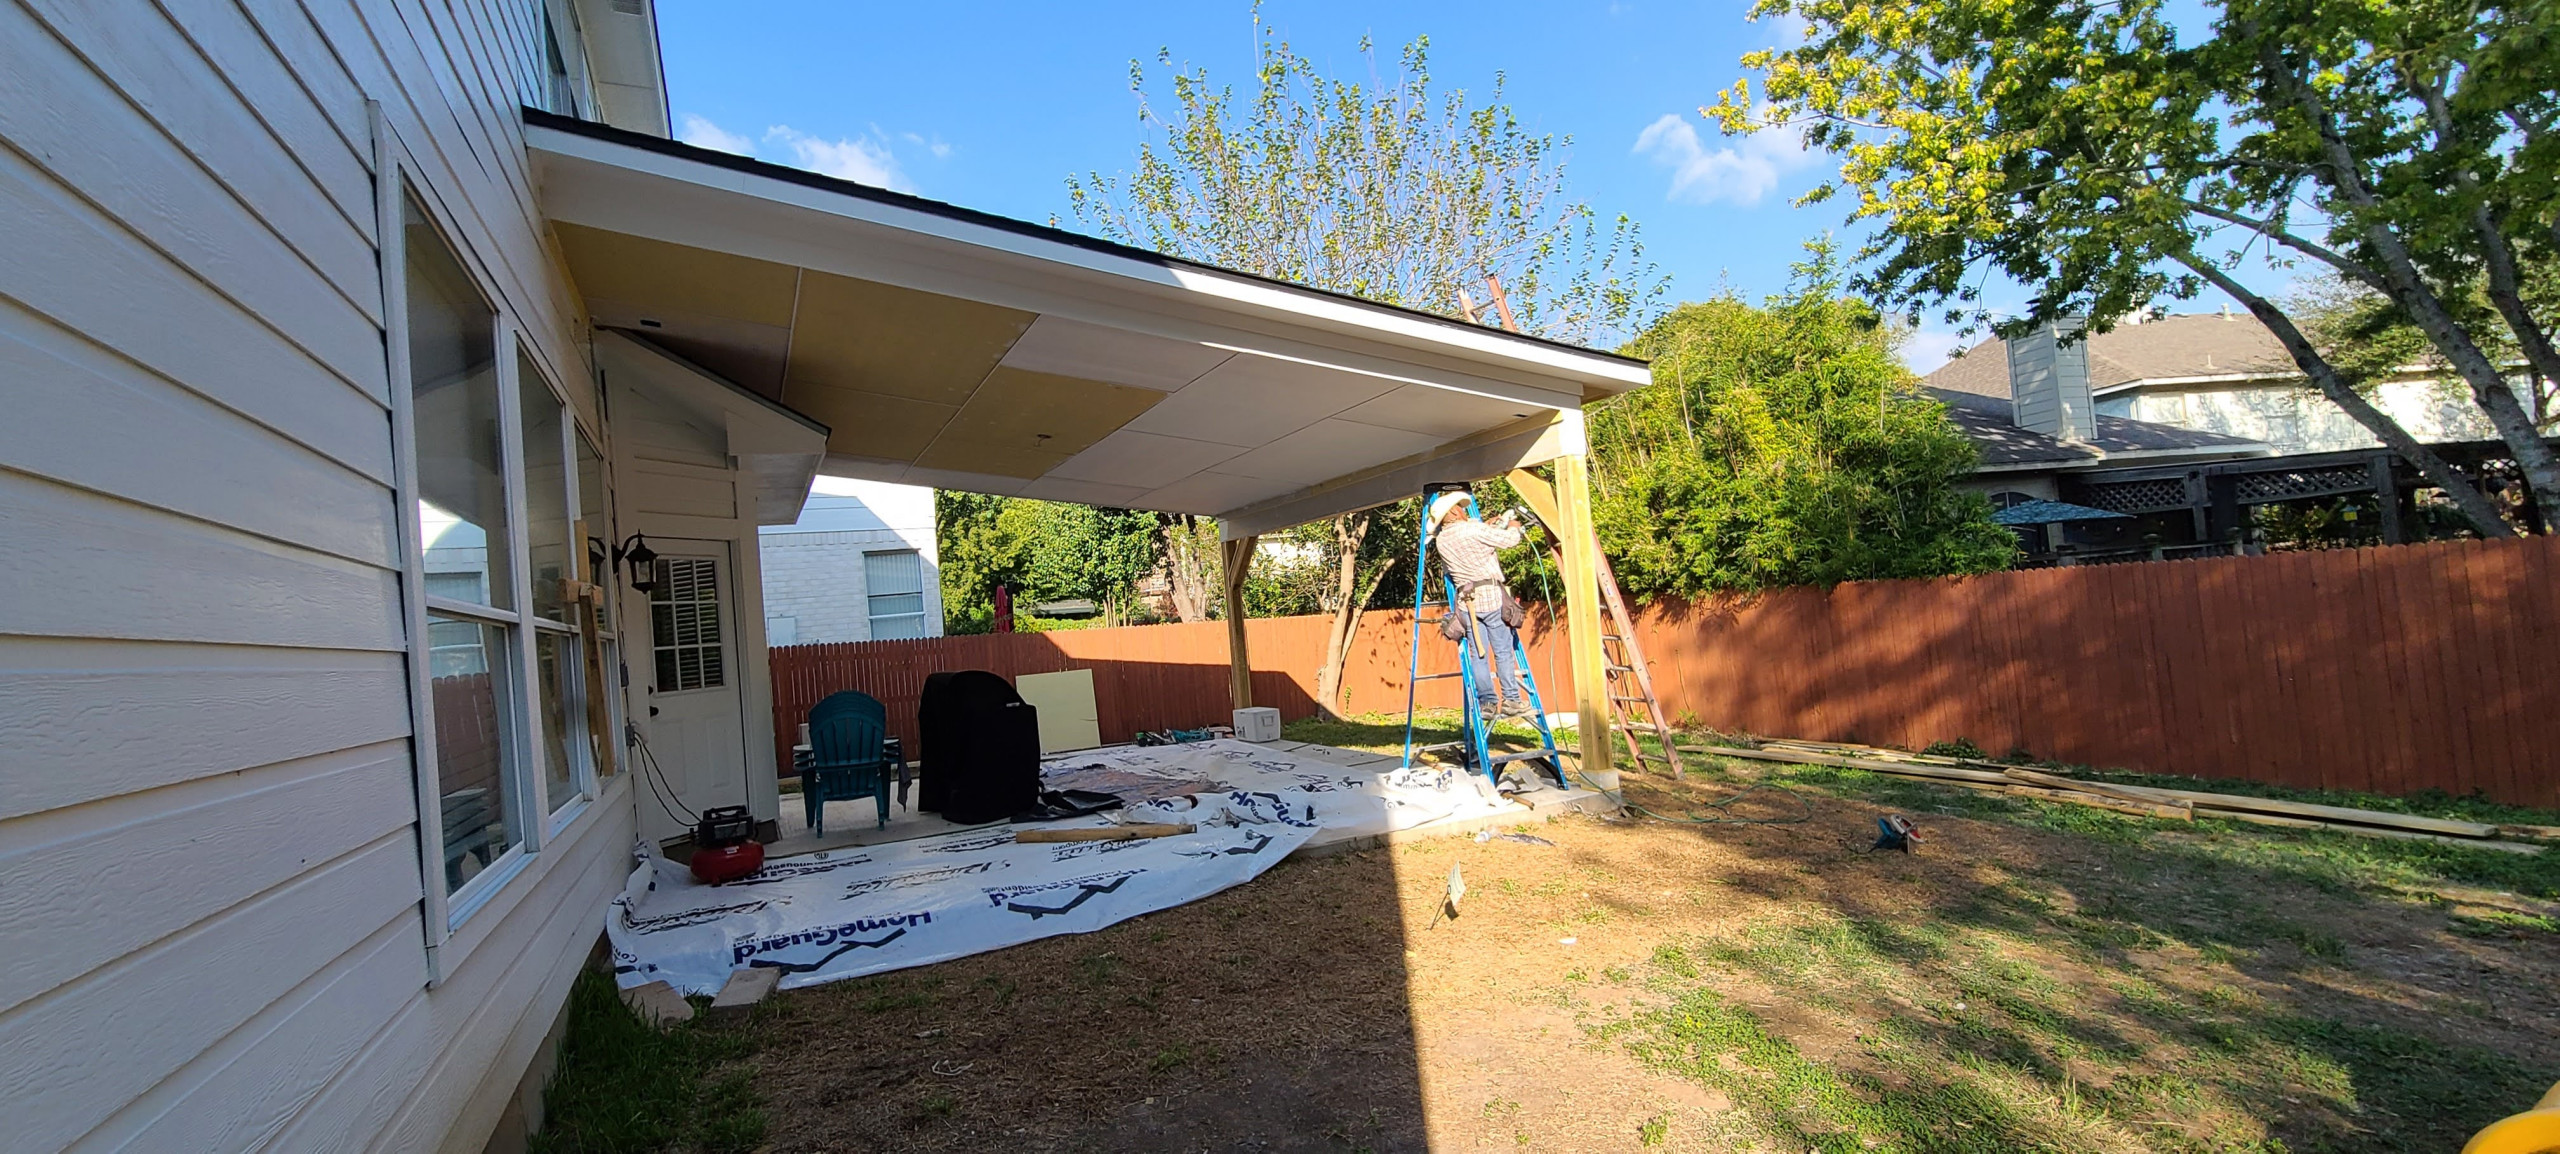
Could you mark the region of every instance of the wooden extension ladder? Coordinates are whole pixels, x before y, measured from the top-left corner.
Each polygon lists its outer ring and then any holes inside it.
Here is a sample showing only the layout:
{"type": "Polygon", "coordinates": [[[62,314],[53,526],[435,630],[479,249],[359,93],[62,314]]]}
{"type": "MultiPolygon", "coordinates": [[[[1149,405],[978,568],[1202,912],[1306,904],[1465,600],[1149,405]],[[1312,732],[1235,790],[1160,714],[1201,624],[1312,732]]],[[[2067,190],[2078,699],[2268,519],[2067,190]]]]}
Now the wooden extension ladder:
{"type": "MultiPolygon", "coordinates": [[[[1648,667],[1611,566],[1596,547],[1593,551],[1600,590],[1610,618],[1601,638],[1606,674],[1605,688],[1632,763],[1640,769],[1650,763],[1661,763],[1675,779],[1683,776],[1673,731],[1664,717],[1652,684],[1648,667]],[[1658,740],[1660,753],[1646,752],[1638,738],[1639,731],[1652,734],[1658,740]]],[[[1560,549],[1554,553],[1559,572],[1563,571],[1560,549]]]]}
{"type": "MultiPolygon", "coordinates": [[[[1605,674],[1604,690],[1627,746],[1631,762],[1640,769],[1652,762],[1664,765],[1675,779],[1683,776],[1673,733],[1662,713],[1640,645],[1611,566],[1595,541],[1593,553],[1599,589],[1609,616],[1601,637],[1605,674]],[[1662,752],[1647,753],[1639,739],[1639,731],[1655,736],[1662,752]]],[[[1521,332],[1498,275],[1488,273],[1486,281],[1501,329],[1515,333],[1521,332]]],[[[1470,323],[1481,323],[1475,302],[1462,286],[1458,293],[1461,312],[1470,323]]],[[[1549,524],[1550,554],[1560,575],[1565,571],[1559,535],[1549,524]]],[[[1514,488],[1529,493],[1523,471],[1513,472],[1514,488]]],[[[1553,510],[1532,509],[1545,522],[1553,510]]]]}

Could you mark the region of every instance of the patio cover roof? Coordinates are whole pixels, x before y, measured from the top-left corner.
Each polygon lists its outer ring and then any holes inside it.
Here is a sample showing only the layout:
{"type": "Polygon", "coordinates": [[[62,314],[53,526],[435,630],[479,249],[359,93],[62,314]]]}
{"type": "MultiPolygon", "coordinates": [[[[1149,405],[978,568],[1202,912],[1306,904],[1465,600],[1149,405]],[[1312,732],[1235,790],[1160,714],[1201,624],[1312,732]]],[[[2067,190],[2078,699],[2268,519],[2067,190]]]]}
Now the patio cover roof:
{"type": "Polygon", "coordinates": [[[963,490],[1221,517],[1231,538],[1397,499],[1429,480],[1473,479],[1581,449],[1580,405],[1648,382],[1644,362],[1238,273],[663,139],[525,110],[540,199],[595,324],[631,334],[828,426],[826,473],[963,490]]]}

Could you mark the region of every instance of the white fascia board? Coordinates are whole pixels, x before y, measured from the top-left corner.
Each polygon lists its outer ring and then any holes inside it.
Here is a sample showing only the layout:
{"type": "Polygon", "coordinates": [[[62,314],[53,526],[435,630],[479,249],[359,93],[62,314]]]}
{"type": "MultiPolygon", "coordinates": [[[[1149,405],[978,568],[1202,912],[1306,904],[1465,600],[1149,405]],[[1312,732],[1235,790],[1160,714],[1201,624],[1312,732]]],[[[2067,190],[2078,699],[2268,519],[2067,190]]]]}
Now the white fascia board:
{"type": "Polygon", "coordinates": [[[539,168],[542,207],[554,219],[1184,340],[1240,344],[1364,372],[1395,364],[1404,378],[1449,388],[1472,376],[1477,390],[1548,407],[1577,407],[1583,387],[1622,391],[1651,382],[1649,367],[1619,358],[1508,337],[1492,330],[1426,318],[1248,278],[1113,254],[537,125],[526,126],[526,140],[539,168]],[[1347,337],[1371,349],[1341,348],[1325,336],[1347,337]]]}
{"type": "Polygon", "coordinates": [[[2271,373],[2244,373],[2155,378],[2141,378],[2093,389],[2093,396],[2104,396],[2153,388],[2189,387],[2199,385],[2230,384],[2299,384],[2305,379],[2298,373],[2275,372],[2271,373]]]}

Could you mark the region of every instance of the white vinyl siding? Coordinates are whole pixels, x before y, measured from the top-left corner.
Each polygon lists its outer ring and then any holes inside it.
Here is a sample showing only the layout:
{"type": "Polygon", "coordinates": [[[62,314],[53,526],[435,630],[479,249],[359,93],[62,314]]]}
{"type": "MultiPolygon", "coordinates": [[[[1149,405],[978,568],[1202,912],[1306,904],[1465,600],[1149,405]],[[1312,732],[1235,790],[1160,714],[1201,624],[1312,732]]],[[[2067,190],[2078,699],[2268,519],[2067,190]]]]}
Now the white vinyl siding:
{"type": "MultiPolygon", "coordinates": [[[[231,0],[169,5],[30,0],[0,6],[0,198],[10,254],[0,273],[0,510],[0,771],[0,1047],[0,1105],[11,1149],[471,1149],[486,1139],[597,936],[596,913],[620,887],[633,834],[628,806],[590,806],[442,946],[434,972],[424,946],[402,569],[370,101],[416,162],[419,179],[541,361],[566,382],[591,380],[570,287],[549,265],[515,111],[548,83],[540,0],[231,0]]],[[[593,428],[592,389],[571,387],[570,400],[593,428]]]]}

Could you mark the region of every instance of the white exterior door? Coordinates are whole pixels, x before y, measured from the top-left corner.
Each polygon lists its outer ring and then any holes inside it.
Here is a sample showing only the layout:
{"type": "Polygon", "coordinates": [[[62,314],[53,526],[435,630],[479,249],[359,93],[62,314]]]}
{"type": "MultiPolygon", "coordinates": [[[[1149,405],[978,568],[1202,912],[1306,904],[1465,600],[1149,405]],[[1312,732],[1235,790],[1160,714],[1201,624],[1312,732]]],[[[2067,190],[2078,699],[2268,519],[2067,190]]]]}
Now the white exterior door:
{"type": "Polygon", "coordinates": [[[704,808],[748,805],[742,670],[739,665],[732,567],[728,542],[650,539],[660,554],[653,567],[656,586],[649,594],[647,715],[650,744],[658,762],[642,771],[662,773],[661,783],[674,795],[670,803],[640,798],[640,824],[648,838],[663,839],[682,834],[704,808]],[[685,819],[679,823],[668,809],[677,807],[685,819]]]}

